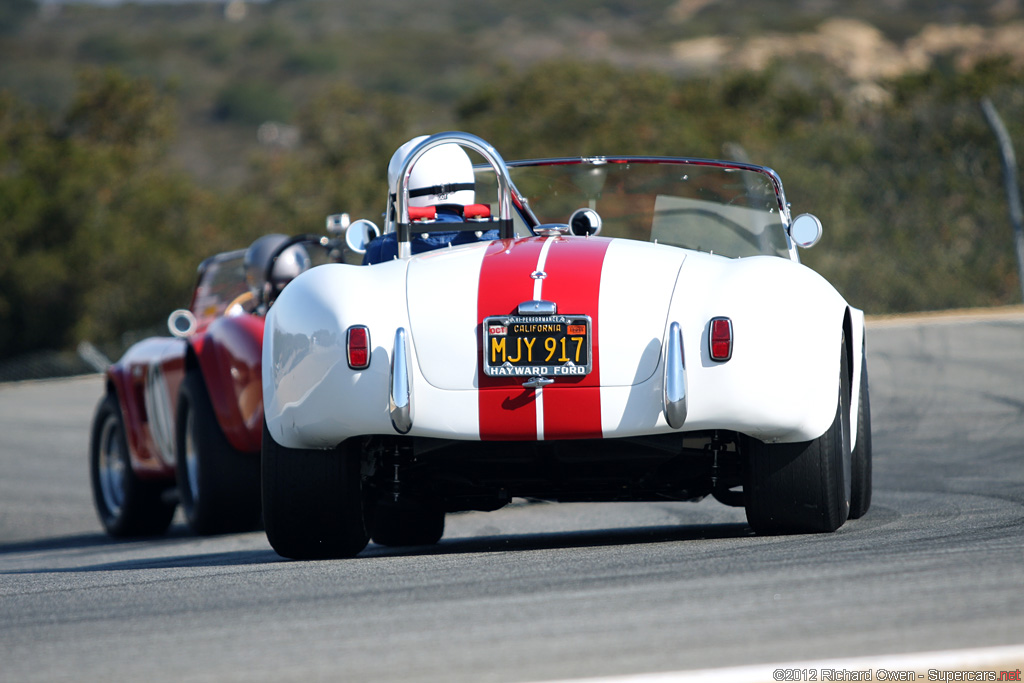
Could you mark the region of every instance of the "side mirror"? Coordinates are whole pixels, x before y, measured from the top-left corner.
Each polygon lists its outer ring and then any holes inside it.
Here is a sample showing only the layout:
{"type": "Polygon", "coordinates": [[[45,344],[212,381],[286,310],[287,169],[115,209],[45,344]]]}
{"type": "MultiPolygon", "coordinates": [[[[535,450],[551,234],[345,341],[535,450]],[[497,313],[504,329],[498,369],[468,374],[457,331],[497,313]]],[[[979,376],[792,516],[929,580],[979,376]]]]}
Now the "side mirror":
{"type": "Polygon", "coordinates": [[[806,249],[814,246],[820,239],[822,235],[822,225],[819,219],[815,215],[805,213],[796,217],[791,224],[789,230],[790,237],[798,247],[806,249]]]}
{"type": "Polygon", "coordinates": [[[350,216],[346,213],[327,215],[326,224],[326,229],[328,234],[333,235],[340,235],[350,226],[350,216]]]}
{"type": "Polygon", "coordinates": [[[380,235],[380,230],[373,222],[365,219],[361,219],[349,224],[345,230],[345,241],[349,249],[355,253],[361,254],[365,254],[367,247],[371,241],[380,235]]]}
{"type": "Polygon", "coordinates": [[[582,208],[575,211],[570,217],[569,222],[572,234],[579,236],[587,236],[596,235],[600,233],[602,226],[602,219],[595,210],[587,208],[582,208]]]}
{"type": "Polygon", "coordinates": [[[171,313],[167,321],[168,329],[173,336],[180,338],[184,338],[193,334],[197,326],[197,321],[192,312],[186,309],[178,309],[171,313]]]}

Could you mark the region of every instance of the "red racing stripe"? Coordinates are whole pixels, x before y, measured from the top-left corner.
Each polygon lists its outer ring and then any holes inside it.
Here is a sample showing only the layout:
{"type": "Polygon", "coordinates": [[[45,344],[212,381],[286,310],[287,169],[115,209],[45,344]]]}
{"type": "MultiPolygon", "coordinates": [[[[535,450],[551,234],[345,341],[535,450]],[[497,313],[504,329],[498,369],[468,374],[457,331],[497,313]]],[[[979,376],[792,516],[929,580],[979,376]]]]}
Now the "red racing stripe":
{"type": "Polygon", "coordinates": [[[535,269],[544,239],[539,237],[516,240],[499,240],[490,244],[484,256],[480,276],[478,292],[478,365],[479,390],[478,395],[480,436],[481,440],[535,440],[537,435],[536,391],[522,388],[523,378],[488,377],[482,370],[482,320],[489,316],[514,313],[520,303],[533,299],[534,280],[530,276],[535,269]]]}
{"type": "Polygon", "coordinates": [[[574,379],[560,378],[543,389],[543,422],[545,439],[602,438],[600,391],[600,358],[599,353],[600,323],[598,314],[601,276],[605,255],[612,240],[592,237],[562,239],[552,245],[547,257],[542,293],[543,299],[557,303],[559,314],[584,314],[592,317],[592,371],[586,376],[574,379]]]}
{"type": "MultiPolygon", "coordinates": [[[[598,316],[601,272],[610,240],[601,238],[587,239],[552,237],[544,268],[546,276],[541,283],[541,298],[557,303],[559,313],[589,315],[592,320],[592,372],[583,378],[561,378],[541,390],[543,395],[543,439],[598,438],[602,437],[600,393],[599,321],[598,316]]],[[[485,254],[480,275],[478,300],[479,346],[482,350],[482,322],[485,317],[514,312],[520,303],[533,299],[535,281],[531,276],[537,266],[545,238],[529,238],[515,241],[508,240],[492,243],[485,254]]],[[[482,352],[478,362],[479,391],[478,396],[480,435],[483,440],[537,440],[537,398],[535,390],[522,388],[522,378],[491,378],[482,372],[482,352]]]]}

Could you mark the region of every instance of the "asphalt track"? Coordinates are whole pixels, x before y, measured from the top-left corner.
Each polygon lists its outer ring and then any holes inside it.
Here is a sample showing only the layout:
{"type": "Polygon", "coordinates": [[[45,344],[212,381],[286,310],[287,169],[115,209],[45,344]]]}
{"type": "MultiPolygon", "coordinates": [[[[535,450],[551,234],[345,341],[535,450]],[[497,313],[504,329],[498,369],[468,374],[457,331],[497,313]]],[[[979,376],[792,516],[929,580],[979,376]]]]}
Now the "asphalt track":
{"type": "Polygon", "coordinates": [[[102,386],[99,377],[0,386],[0,681],[137,680],[537,681],[865,657],[1024,644],[1024,316],[1019,309],[1000,314],[875,322],[868,335],[875,446],[875,498],[869,514],[828,536],[753,537],[741,512],[708,500],[699,504],[515,505],[496,512],[449,516],[447,533],[438,547],[401,552],[371,545],[360,557],[349,561],[288,562],[275,555],[261,533],[205,538],[190,538],[179,524],[163,539],[116,543],[103,535],[92,511],[86,468],[88,425],[102,386]]]}

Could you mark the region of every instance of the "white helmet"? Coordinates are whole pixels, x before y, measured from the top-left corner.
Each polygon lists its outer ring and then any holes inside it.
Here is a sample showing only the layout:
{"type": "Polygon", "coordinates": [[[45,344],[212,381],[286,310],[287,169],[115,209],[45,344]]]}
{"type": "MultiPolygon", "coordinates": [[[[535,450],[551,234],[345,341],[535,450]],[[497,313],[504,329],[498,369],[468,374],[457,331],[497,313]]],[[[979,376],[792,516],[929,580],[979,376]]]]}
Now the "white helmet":
{"type": "MultiPolygon", "coordinates": [[[[455,143],[447,143],[431,149],[418,159],[411,171],[409,182],[409,207],[420,207],[446,204],[469,205],[475,202],[475,178],[471,160],[461,146],[455,143]]],[[[388,165],[388,186],[392,197],[396,197],[400,173],[411,152],[429,136],[419,136],[405,143],[395,152],[388,165]]]]}
{"type": "MultiPolygon", "coordinates": [[[[265,280],[268,266],[274,253],[289,240],[288,236],[280,234],[272,234],[257,238],[246,251],[243,261],[248,285],[255,294],[262,296],[268,284],[265,280]]],[[[311,260],[303,244],[293,244],[280,253],[273,267],[270,283],[277,293],[289,282],[301,273],[310,268],[311,260]]]]}

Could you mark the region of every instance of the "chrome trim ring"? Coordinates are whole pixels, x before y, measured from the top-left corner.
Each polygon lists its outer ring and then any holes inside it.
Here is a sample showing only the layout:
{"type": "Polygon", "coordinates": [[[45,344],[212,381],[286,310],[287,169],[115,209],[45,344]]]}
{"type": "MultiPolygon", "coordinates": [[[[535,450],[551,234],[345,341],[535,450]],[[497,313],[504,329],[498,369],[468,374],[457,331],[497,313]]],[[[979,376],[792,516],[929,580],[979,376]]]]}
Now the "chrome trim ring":
{"type": "Polygon", "coordinates": [[[185,434],[185,454],[184,463],[186,470],[185,474],[191,500],[191,507],[198,505],[200,496],[199,473],[199,457],[194,434],[195,424],[193,410],[189,410],[186,417],[185,434]]]}
{"type": "Polygon", "coordinates": [[[97,464],[99,485],[104,504],[110,516],[115,518],[120,515],[126,496],[125,491],[127,460],[127,454],[123,452],[120,436],[120,427],[116,415],[110,414],[104,422],[99,443],[98,463],[97,464]]]}

